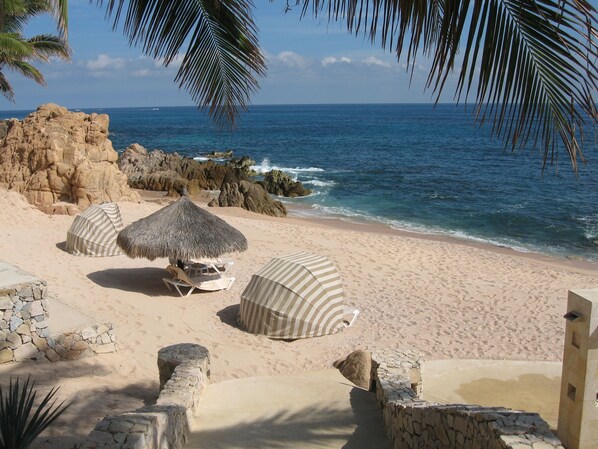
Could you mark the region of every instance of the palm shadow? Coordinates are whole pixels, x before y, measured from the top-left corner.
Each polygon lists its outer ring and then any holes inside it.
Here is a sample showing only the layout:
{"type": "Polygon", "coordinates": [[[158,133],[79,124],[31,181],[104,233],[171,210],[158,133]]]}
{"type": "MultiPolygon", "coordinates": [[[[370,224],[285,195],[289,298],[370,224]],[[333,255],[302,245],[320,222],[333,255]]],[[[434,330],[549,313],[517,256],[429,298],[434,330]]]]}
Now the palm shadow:
{"type": "Polygon", "coordinates": [[[168,275],[164,269],[153,267],[144,267],[142,268],[113,268],[94,272],[87,275],[89,279],[101,287],[126,291],[142,293],[152,297],[161,296],[172,294],[163,283],[162,278],[168,275]]]}
{"type": "Polygon", "coordinates": [[[268,416],[243,421],[224,427],[200,428],[192,432],[188,447],[208,447],[212,449],[254,449],[274,449],[292,447],[341,447],[345,449],[392,449],[382,426],[381,413],[376,404],[374,394],[354,387],[351,391],[351,414],[332,406],[306,407],[292,412],[283,410],[277,411],[268,416]],[[346,443],[340,446],[344,440],[346,443]]]}
{"type": "Polygon", "coordinates": [[[81,446],[98,421],[107,415],[113,415],[136,409],[146,405],[154,404],[158,395],[159,387],[157,376],[154,381],[126,385],[120,388],[111,388],[112,383],[107,380],[112,376],[120,376],[94,357],[84,359],[73,361],[44,362],[28,361],[12,363],[0,376],[2,387],[7,387],[9,380],[18,377],[23,381],[33,372],[31,380],[35,382],[36,396],[41,400],[54,386],[59,388],[56,394],[57,404],[63,401],[70,404],[66,411],[53,422],[31,445],[31,449],[71,449],[81,446]],[[44,370],[39,370],[40,363],[45,365],[44,370]],[[70,393],[65,393],[65,387],[70,393]]]}

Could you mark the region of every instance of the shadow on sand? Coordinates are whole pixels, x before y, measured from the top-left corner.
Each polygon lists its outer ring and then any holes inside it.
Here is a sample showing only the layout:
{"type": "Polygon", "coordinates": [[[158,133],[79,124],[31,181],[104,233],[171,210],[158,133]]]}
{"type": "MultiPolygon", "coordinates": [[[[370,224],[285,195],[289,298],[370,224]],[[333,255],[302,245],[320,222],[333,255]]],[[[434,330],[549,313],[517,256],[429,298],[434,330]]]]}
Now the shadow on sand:
{"type": "Polygon", "coordinates": [[[235,328],[240,329],[238,322],[238,316],[240,308],[240,304],[233,304],[235,305],[228,306],[221,310],[217,312],[217,316],[220,318],[221,322],[235,328]]]}
{"type": "Polygon", "coordinates": [[[35,382],[38,397],[42,397],[55,387],[68,384],[70,393],[66,393],[64,389],[59,389],[56,396],[59,404],[63,400],[70,404],[66,411],[37,438],[32,445],[31,449],[71,449],[81,444],[93,429],[96,423],[105,416],[124,412],[155,403],[160,388],[157,380],[145,383],[131,384],[121,388],[109,388],[110,382],[100,382],[104,385],[92,387],[83,379],[98,378],[105,378],[119,374],[111,371],[93,357],[75,361],[60,361],[55,363],[30,361],[11,363],[10,366],[4,365],[0,374],[0,384],[6,388],[10,379],[18,377],[24,380],[33,372],[30,379],[35,382]],[[43,373],[39,368],[41,364],[44,368],[43,373]],[[102,401],[98,402],[98,397],[102,397],[102,401]],[[77,379],[81,379],[80,386],[77,379]]]}
{"type": "Polygon", "coordinates": [[[169,296],[174,295],[179,296],[174,292],[170,292],[164,284],[162,278],[168,275],[164,269],[152,267],[145,267],[143,268],[118,268],[108,269],[87,274],[89,279],[101,287],[126,291],[143,293],[149,296],[169,296]]]}
{"type": "Polygon", "coordinates": [[[390,444],[384,432],[381,413],[377,406],[374,394],[354,387],[350,392],[351,412],[340,410],[334,405],[325,405],[285,411],[281,410],[274,411],[266,416],[246,420],[228,427],[213,428],[193,431],[187,449],[276,449],[288,448],[383,449],[391,449],[390,444]]]}

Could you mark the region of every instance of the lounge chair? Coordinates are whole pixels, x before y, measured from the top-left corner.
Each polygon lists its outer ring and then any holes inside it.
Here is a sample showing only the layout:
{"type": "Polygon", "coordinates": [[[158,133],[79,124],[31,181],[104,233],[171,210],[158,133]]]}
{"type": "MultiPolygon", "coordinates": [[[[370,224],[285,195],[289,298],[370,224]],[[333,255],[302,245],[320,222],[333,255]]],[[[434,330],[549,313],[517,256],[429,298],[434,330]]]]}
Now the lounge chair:
{"type": "Polygon", "coordinates": [[[360,311],[356,308],[351,307],[345,305],[344,307],[343,322],[345,326],[346,327],[350,327],[353,325],[360,313],[360,311]]]}
{"type": "Polygon", "coordinates": [[[210,274],[219,273],[221,274],[230,270],[234,263],[232,259],[203,259],[201,260],[191,260],[186,262],[187,271],[192,274],[210,274]]]}
{"type": "Polygon", "coordinates": [[[190,296],[194,290],[210,291],[225,290],[231,287],[235,280],[235,277],[226,277],[219,273],[209,275],[205,274],[193,277],[189,277],[185,271],[174,265],[169,265],[166,269],[172,276],[172,278],[164,278],[162,279],[167,288],[171,291],[173,286],[181,296],[190,296]],[[185,295],[181,289],[188,288],[188,291],[185,295]]]}
{"type": "MultiPolygon", "coordinates": [[[[233,266],[234,262],[232,259],[222,259],[219,258],[215,259],[188,260],[183,262],[185,272],[192,277],[199,275],[219,273],[223,273],[229,270],[233,266]]],[[[169,261],[171,265],[177,265],[177,258],[170,258],[169,261]]]]}

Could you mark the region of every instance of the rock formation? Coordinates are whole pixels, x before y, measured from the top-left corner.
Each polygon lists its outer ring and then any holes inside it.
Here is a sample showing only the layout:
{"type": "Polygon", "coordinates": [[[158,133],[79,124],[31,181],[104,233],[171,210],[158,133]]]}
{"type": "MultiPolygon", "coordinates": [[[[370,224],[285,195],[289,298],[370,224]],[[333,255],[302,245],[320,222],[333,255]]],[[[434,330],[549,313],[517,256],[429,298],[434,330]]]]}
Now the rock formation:
{"type": "Polygon", "coordinates": [[[57,202],[75,203],[82,210],[90,205],[110,201],[130,200],[139,202],[139,195],[128,187],[126,176],[120,172],[116,163],[118,156],[108,137],[109,117],[104,114],[87,114],[80,112],[73,112],[54,104],[47,104],[41,106],[22,121],[11,119],[6,122],[6,131],[4,137],[0,132],[0,187],[17,191],[25,196],[29,202],[48,212],[61,212],[61,207],[56,207],[57,202]]]}
{"type": "Polygon", "coordinates": [[[182,187],[186,187],[190,195],[195,195],[201,190],[219,190],[225,178],[232,178],[236,182],[249,177],[234,168],[217,164],[212,161],[202,163],[188,157],[182,157],[177,153],[166,153],[157,149],[149,152],[142,146],[138,144],[131,144],[123,153],[119,159],[119,166],[122,172],[128,176],[130,186],[135,188],[151,190],[166,191],[176,190],[182,187]]]}
{"type": "Polygon", "coordinates": [[[295,181],[288,175],[279,170],[272,170],[264,175],[264,179],[260,183],[265,189],[269,193],[279,196],[290,197],[294,197],[305,196],[311,194],[311,190],[304,187],[301,182],[295,181]]]}
{"type": "Polygon", "coordinates": [[[239,182],[227,182],[223,183],[220,194],[217,201],[215,199],[207,205],[212,206],[218,205],[222,207],[241,207],[247,210],[258,213],[279,217],[283,217],[287,215],[286,207],[279,201],[273,200],[261,185],[247,181],[241,181],[239,182]]]}
{"type": "Polygon", "coordinates": [[[206,157],[210,159],[231,159],[233,156],[233,150],[228,150],[222,152],[214,151],[204,154],[204,157],[206,157]]]}

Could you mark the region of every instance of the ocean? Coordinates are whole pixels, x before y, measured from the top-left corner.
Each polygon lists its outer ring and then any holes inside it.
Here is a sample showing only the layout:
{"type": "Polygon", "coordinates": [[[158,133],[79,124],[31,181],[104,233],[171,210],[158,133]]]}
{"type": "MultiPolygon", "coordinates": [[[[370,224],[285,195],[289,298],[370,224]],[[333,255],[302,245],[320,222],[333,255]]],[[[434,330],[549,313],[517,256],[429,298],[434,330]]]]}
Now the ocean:
{"type": "MultiPolygon", "coordinates": [[[[110,117],[110,138],[119,153],[132,143],[139,143],[149,150],[157,148],[202,160],[207,152],[233,149],[236,158],[246,154],[256,161],[255,170],[265,172],[277,167],[314,190],[312,195],[298,199],[278,198],[292,207],[292,214],[309,217],[334,218],[360,223],[378,223],[397,229],[451,237],[562,257],[598,260],[598,144],[590,131],[584,152],[590,163],[581,167],[577,178],[572,171],[569,161],[562,156],[557,165],[548,166],[542,173],[541,158],[537,151],[526,149],[513,152],[490,134],[490,125],[476,127],[470,110],[455,105],[382,104],[378,105],[314,105],[254,106],[242,115],[234,131],[215,130],[209,118],[193,107],[125,108],[84,110],[88,112],[108,113],[110,117]]],[[[1,118],[25,116],[24,111],[0,113],[1,118]]]]}

